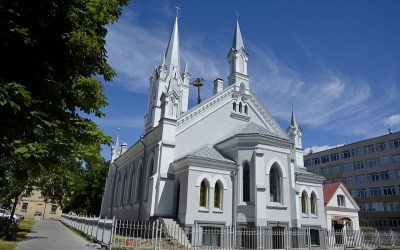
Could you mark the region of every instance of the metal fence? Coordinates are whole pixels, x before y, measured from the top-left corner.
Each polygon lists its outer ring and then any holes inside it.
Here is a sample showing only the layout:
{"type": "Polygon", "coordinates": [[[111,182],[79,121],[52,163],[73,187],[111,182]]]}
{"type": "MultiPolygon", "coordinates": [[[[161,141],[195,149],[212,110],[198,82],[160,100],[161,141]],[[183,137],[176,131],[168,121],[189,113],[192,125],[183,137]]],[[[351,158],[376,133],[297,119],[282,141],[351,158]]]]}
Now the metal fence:
{"type": "Polygon", "coordinates": [[[289,229],[281,227],[265,228],[260,227],[248,228],[220,226],[195,225],[182,227],[177,224],[168,222],[162,219],[151,222],[144,222],[101,219],[94,217],[86,217],[62,215],[63,222],[108,245],[110,249],[216,249],[344,249],[348,248],[359,249],[371,249],[400,247],[400,235],[394,231],[385,232],[339,231],[303,229],[289,229]]]}

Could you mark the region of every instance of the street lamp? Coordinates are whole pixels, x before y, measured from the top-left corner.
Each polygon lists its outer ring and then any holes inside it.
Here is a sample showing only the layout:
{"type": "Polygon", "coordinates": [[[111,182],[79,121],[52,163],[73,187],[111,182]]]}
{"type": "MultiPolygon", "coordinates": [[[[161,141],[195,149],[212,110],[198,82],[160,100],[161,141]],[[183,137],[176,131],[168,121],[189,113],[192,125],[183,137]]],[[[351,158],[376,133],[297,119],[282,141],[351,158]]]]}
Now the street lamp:
{"type": "Polygon", "coordinates": [[[192,83],[193,86],[198,88],[198,97],[197,101],[198,103],[196,104],[200,104],[201,103],[200,92],[200,86],[201,88],[204,84],[204,79],[202,78],[196,78],[192,83]]]}

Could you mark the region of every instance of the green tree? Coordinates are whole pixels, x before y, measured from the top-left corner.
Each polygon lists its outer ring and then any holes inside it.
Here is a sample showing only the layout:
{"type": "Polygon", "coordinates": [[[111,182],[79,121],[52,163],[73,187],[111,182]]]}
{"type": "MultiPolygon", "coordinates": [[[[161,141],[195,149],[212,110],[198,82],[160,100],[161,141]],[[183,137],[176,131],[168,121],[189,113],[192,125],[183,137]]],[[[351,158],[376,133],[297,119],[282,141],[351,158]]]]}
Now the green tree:
{"type": "Polygon", "coordinates": [[[70,168],[62,173],[49,170],[44,173],[41,178],[43,182],[41,185],[41,191],[43,195],[54,202],[58,203],[66,213],[72,211],[79,214],[98,216],[100,213],[102,197],[108,172],[109,161],[103,160],[100,162],[83,164],[80,162],[71,163],[70,168]],[[58,193],[62,193],[63,195],[59,197],[58,193]]]}
{"type": "MultiPolygon", "coordinates": [[[[1,0],[0,5],[0,52],[2,64],[0,68],[0,177],[0,196],[4,204],[33,186],[49,184],[62,185],[68,182],[55,183],[53,177],[58,174],[68,174],[72,163],[79,161],[95,163],[103,161],[100,155],[101,144],[110,144],[111,138],[103,133],[89,117],[93,115],[100,117],[104,115],[101,108],[107,105],[100,80],[110,81],[116,74],[107,61],[105,46],[106,25],[117,21],[121,13],[121,8],[130,0],[73,0],[69,1],[55,0],[29,1],[1,0]],[[47,174],[47,179],[39,178],[47,174]]],[[[63,196],[62,192],[56,195],[63,196]]]]}

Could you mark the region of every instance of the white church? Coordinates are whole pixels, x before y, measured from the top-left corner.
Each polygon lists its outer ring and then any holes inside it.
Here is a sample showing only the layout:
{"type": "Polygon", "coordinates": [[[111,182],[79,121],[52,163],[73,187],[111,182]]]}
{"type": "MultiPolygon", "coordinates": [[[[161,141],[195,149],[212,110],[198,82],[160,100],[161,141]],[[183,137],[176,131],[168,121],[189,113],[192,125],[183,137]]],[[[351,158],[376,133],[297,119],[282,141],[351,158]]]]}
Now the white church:
{"type": "Polygon", "coordinates": [[[149,221],[162,218],[175,218],[181,225],[254,227],[309,228],[311,232],[326,228],[326,218],[323,194],[323,177],[308,172],[303,164],[302,132],[297,122],[293,111],[290,125],[284,130],[252,91],[248,70],[249,56],[245,48],[238,22],[237,21],[232,46],[228,51],[229,74],[226,85],[222,79],[215,79],[213,95],[208,99],[189,109],[188,106],[190,75],[187,67],[180,64],[180,56],[178,22],[176,18],[170,39],[161,65],[155,68],[150,80],[148,95],[147,112],[144,118],[144,133],[131,148],[124,144],[120,146],[118,140],[112,150],[112,158],[102,204],[101,216],[126,220],[149,221]]]}

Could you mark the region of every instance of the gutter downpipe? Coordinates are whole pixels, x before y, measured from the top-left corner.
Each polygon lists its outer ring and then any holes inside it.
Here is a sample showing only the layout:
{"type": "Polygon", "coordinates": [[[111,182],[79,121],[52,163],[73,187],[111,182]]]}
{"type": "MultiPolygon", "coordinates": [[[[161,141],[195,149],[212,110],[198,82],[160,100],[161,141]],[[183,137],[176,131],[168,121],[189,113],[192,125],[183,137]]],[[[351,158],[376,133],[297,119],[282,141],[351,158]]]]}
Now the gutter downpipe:
{"type": "Polygon", "coordinates": [[[238,191],[236,190],[237,188],[237,176],[238,170],[234,171],[233,172],[233,190],[232,197],[233,195],[232,213],[232,227],[233,225],[236,229],[237,213],[237,197],[238,191]]]}
{"type": "MultiPolygon", "coordinates": [[[[143,188],[143,182],[145,178],[141,178],[140,179],[140,184],[139,201],[139,207],[138,216],[138,220],[140,220],[141,213],[142,201],[143,191],[142,186],[143,188]]],[[[146,160],[147,146],[143,141],[143,135],[140,136],[140,141],[143,145],[144,149],[143,160],[143,168],[142,177],[143,175],[146,177],[148,176],[145,174],[143,173],[146,171],[146,160]]]]}

